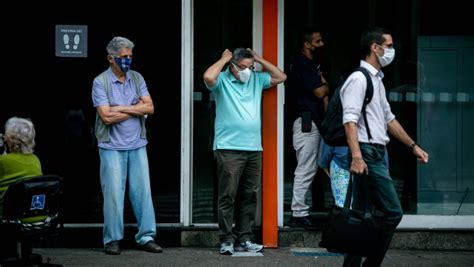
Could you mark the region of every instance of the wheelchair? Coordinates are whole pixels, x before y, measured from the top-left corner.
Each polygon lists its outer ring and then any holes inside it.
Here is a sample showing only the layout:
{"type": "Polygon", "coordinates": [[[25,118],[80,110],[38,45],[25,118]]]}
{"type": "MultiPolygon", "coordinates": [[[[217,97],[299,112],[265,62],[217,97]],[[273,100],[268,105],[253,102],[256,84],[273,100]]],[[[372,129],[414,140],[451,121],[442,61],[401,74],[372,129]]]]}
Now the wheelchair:
{"type": "Polygon", "coordinates": [[[61,185],[62,177],[55,175],[42,175],[44,176],[30,177],[19,180],[10,185],[4,195],[3,212],[0,222],[0,234],[2,242],[6,242],[6,246],[16,247],[16,256],[12,257],[5,257],[0,260],[0,266],[62,266],[56,264],[44,263],[41,255],[32,253],[33,243],[58,236],[63,227],[63,223],[61,215],[61,202],[62,196],[61,185]]]}

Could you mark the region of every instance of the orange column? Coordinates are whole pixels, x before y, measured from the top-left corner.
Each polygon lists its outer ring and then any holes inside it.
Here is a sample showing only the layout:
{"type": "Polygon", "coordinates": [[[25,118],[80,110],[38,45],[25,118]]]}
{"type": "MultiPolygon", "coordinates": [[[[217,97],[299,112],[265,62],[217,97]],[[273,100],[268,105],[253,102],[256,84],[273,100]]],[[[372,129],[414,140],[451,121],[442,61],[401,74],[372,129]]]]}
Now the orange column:
{"type": "MultiPolygon", "coordinates": [[[[262,138],[263,144],[263,176],[262,191],[263,195],[262,202],[262,212],[263,216],[262,221],[263,245],[268,248],[276,248],[278,245],[278,227],[277,214],[278,210],[277,191],[277,91],[275,87],[271,89],[265,90],[263,98],[263,122],[262,138]]],[[[262,26],[263,36],[262,40],[263,44],[263,52],[262,56],[273,64],[277,66],[278,44],[278,0],[263,0],[262,4],[263,12],[262,26]]]]}

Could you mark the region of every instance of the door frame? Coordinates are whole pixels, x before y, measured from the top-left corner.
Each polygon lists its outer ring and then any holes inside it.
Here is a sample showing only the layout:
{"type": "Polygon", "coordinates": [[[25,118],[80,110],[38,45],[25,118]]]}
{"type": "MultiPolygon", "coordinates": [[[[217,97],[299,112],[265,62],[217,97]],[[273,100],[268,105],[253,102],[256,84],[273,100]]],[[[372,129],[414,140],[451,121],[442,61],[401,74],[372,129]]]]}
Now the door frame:
{"type": "Polygon", "coordinates": [[[181,0],[182,5],[181,20],[182,25],[181,52],[181,141],[181,163],[180,178],[181,182],[180,191],[180,223],[184,226],[189,226],[193,223],[191,221],[192,215],[192,200],[193,168],[193,148],[192,144],[193,136],[193,76],[193,60],[194,56],[193,39],[193,10],[193,0],[181,0]]]}

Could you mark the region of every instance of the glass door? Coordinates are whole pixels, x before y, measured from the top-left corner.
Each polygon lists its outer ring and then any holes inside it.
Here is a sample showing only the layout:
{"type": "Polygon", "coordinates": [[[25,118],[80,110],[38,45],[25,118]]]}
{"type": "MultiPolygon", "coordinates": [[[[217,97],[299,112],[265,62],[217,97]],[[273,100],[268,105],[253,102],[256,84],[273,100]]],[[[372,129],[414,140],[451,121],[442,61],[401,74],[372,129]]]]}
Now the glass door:
{"type": "Polygon", "coordinates": [[[252,1],[209,0],[209,1],[200,2],[194,6],[194,69],[193,100],[193,129],[192,150],[193,168],[192,173],[193,177],[192,190],[192,223],[217,223],[217,180],[212,148],[214,133],[215,103],[210,93],[205,86],[202,77],[207,68],[217,61],[225,49],[233,50],[238,47],[252,47],[252,1]]]}

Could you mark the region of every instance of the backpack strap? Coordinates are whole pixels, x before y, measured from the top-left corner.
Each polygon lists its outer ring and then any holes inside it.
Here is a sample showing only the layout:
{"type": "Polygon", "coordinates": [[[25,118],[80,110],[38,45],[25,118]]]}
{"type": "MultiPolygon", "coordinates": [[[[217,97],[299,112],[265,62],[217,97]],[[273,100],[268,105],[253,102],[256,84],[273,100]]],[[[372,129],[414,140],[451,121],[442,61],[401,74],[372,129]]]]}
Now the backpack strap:
{"type": "Polygon", "coordinates": [[[374,92],[373,85],[369,72],[365,68],[361,67],[360,67],[355,70],[355,71],[359,71],[363,73],[366,78],[367,82],[367,86],[365,95],[362,108],[362,114],[364,118],[366,128],[368,136],[369,142],[372,140],[372,137],[368,123],[366,111],[366,108],[367,104],[371,101],[374,92]]]}

